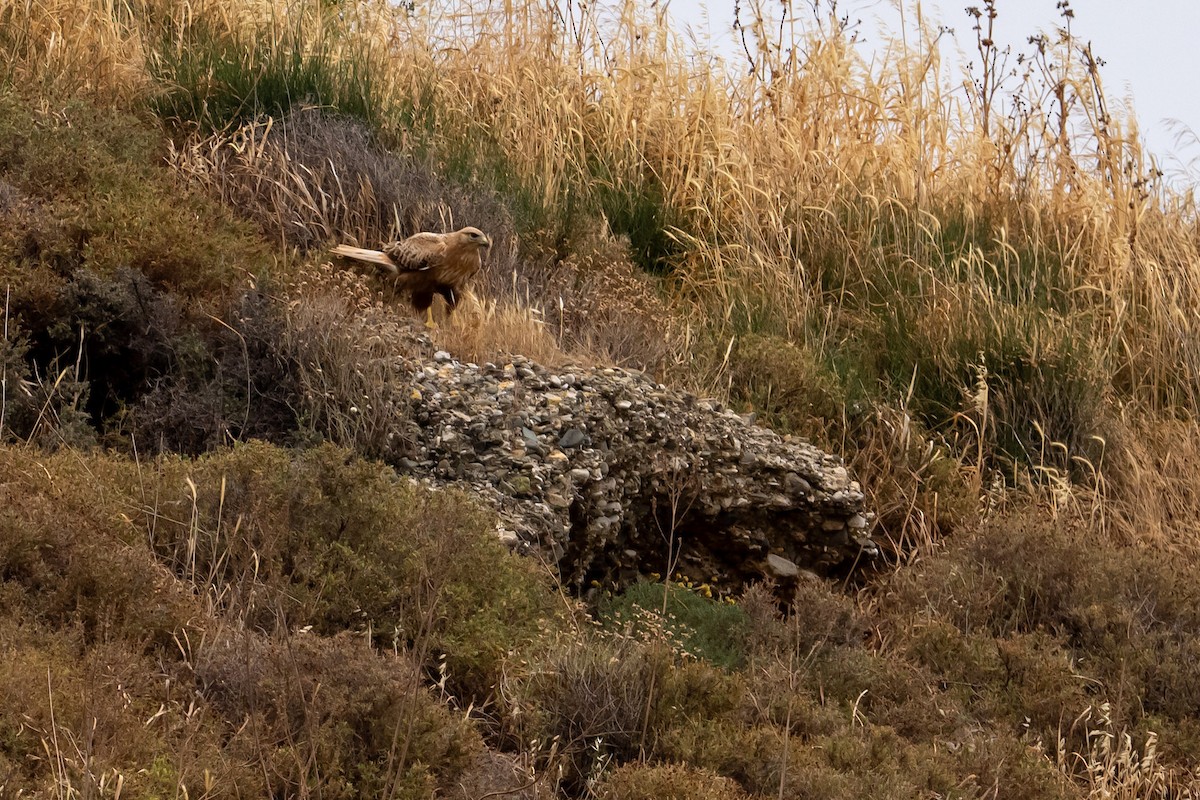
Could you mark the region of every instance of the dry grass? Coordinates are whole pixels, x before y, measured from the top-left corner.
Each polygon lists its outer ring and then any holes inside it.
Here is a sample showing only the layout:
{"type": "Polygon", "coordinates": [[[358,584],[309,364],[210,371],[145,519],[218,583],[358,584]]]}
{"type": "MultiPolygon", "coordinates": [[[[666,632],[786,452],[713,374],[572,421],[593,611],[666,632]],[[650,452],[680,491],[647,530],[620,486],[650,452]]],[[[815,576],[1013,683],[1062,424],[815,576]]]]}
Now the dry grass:
{"type": "Polygon", "coordinates": [[[1088,746],[1083,753],[1067,752],[1060,741],[1057,762],[1062,772],[1082,778],[1087,800],[1155,800],[1176,797],[1194,797],[1200,790],[1200,776],[1189,770],[1183,770],[1165,761],[1158,752],[1157,737],[1153,732],[1147,735],[1139,750],[1129,732],[1115,731],[1108,705],[1103,703],[1098,706],[1090,706],[1074,720],[1071,727],[1084,729],[1088,746]]]}
{"type": "Polygon", "coordinates": [[[431,355],[428,344],[419,333],[415,321],[385,307],[361,277],[326,265],[300,273],[286,291],[284,331],[277,351],[289,362],[298,387],[301,422],[330,440],[376,458],[398,457],[407,451],[406,412],[409,403],[404,356],[431,355]]]}
{"type": "MultiPolygon", "coordinates": [[[[171,151],[170,161],[188,178],[253,217],[267,234],[283,246],[313,251],[336,242],[371,247],[425,230],[449,230],[468,223],[484,227],[494,243],[476,290],[488,300],[465,314],[479,331],[459,330],[447,344],[461,343],[466,358],[488,360],[508,351],[562,362],[562,350],[578,361],[600,360],[646,368],[662,367],[678,350],[662,329],[672,327],[668,307],[627,257],[624,245],[600,231],[575,241],[576,251],[563,257],[536,245],[540,237],[534,233],[526,246],[514,228],[513,211],[488,187],[446,181],[410,153],[389,153],[363,123],[306,108],[278,121],[269,118],[244,125],[231,133],[191,139],[171,151]]],[[[386,277],[378,282],[391,299],[388,287],[386,277]]]]}
{"type": "Polygon", "coordinates": [[[500,306],[494,301],[481,300],[472,295],[459,308],[451,318],[445,319],[431,335],[438,347],[449,352],[461,361],[477,363],[499,362],[514,354],[519,354],[545,365],[555,367],[570,363],[594,363],[598,360],[592,355],[576,351],[569,354],[563,351],[549,327],[535,310],[517,306],[500,306]]]}
{"type": "Polygon", "coordinates": [[[336,65],[361,60],[382,70],[374,86],[383,130],[402,146],[427,151],[439,166],[477,174],[504,169],[503,182],[519,190],[551,221],[572,203],[597,203],[613,230],[630,236],[634,252],[673,264],[685,296],[732,328],[767,325],[796,340],[827,302],[856,306],[892,290],[905,272],[932,297],[961,302],[964,291],[988,309],[1003,309],[996,278],[1049,250],[1060,259],[1066,310],[1091,319],[1093,340],[1109,345],[1118,390],[1155,407],[1193,404],[1199,361],[1194,313],[1198,264],[1187,201],[1163,188],[1139,145],[1135,125],[1110,108],[1091,51],[1070,34],[1034,47],[1027,76],[992,75],[965,97],[952,91],[955,81],[940,70],[938,33],[921,28],[885,57],[867,64],[840,23],[817,14],[803,33],[786,27],[774,35],[762,7],[752,4],[744,21],[753,68],[726,72],[690,61],[659,13],[627,2],[610,15],[595,7],[473,9],[451,2],[424,4],[408,15],[374,9],[346,22],[304,4],[204,3],[182,15],[143,13],[80,1],[4,6],[3,17],[12,44],[4,64],[11,75],[36,83],[53,77],[67,87],[127,93],[144,90],[154,60],[145,43],[164,34],[178,38],[203,25],[234,37],[253,30],[325,42],[331,30],[355,31],[329,60],[336,65]],[[651,242],[640,225],[647,219],[663,222],[673,243],[651,242]],[[84,76],[70,66],[75,62],[103,65],[84,76]]]}

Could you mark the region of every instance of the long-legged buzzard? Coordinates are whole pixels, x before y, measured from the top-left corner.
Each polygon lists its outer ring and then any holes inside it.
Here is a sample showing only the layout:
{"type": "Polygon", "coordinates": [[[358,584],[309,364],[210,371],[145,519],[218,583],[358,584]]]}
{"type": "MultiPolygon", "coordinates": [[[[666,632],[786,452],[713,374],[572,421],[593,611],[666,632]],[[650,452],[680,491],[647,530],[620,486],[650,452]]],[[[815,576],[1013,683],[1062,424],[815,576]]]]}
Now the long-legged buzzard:
{"type": "Polygon", "coordinates": [[[491,247],[491,241],[482,231],[471,226],[454,232],[441,234],[429,232],[418,233],[403,240],[386,245],[382,250],[370,250],[344,245],[333,247],[332,254],[380,265],[396,276],[398,288],[410,293],[412,305],[417,312],[426,311],[427,325],[433,326],[431,306],[435,295],[442,295],[451,313],[456,307],[464,284],[481,269],[483,254],[491,247]]]}

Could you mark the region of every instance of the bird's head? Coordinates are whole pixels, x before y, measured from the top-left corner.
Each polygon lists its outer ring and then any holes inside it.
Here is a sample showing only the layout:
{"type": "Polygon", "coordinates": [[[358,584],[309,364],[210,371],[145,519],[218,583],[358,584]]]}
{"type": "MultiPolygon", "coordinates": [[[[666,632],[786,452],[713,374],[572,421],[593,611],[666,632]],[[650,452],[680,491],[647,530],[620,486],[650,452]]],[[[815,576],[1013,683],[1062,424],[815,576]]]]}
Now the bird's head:
{"type": "Polygon", "coordinates": [[[473,227],[466,227],[457,232],[463,241],[465,241],[476,246],[486,252],[491,246],[491,241],[487,235],[477,228],[473,227]]]}

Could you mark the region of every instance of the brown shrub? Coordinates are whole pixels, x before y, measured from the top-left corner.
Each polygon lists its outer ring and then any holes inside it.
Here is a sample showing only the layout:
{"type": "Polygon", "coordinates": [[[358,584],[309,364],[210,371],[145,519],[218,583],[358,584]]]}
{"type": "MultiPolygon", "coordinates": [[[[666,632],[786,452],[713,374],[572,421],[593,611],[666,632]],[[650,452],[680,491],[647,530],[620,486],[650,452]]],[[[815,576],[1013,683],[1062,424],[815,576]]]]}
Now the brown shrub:
{"type": "Polygon", "coordinates": [[[395,356],[433,355],[411,325],[377,300],[362,277],[327,266],[303,271],[288,292],[289,300],[283,314],[283,329],[275,347],[295,385],[297,413],[302,423],[313,434],[366,456],[394,462],[409,452],[409,399],[406,382],[396,376],[395,356]]]}
{"type": "MultiPolygon", "coordinates": [[[[975,535],[957,540],[936,558],[927,558],[892,580],[887,626],[902,650],[944,681],[972,713],[1026,727],[1047,742],[1054,742],[1085,707],[1100,700],[1110,703],[1112,723],[1120,729],[1133,730],[1145,726],[1147,713],[1173,727],[1196,712],[1198,674],[1193,644],[1200,620],[1195,610],[1196,579],[1194,566],[1107,542],[1076,521],[1028,512],[993,519],[975,535]]],[[[1067,738],[1067,747],[1087,749],[1087,741],[1067,738]]]]}
{"type": "MultiPolygon", "coordinates": [[[[142,647],[173,648],[172,638],[198,611],[186,594],[138,543],[142,534],[129,519],[117,516],[120,501],[96,503],[93,493],[114,476],[99,477],[64,456],[49,461],[49,466],[19,451],[6,448],[0,452],[0,470],[17,479],[0,483],[0,576],[4,581],[6,606],[56,628],[76,628],[86,643],[123,639],[142,647]]],[[[112,466],[96,460],[90,466],[102,474],[112,466]]]]}
{"type": "Polygon", "coordinates": [[[750,798],[735,782],[708,771],[674,764],[660,765],[628,764],[618,768],[601,783],[597,797],[601,800],[741,800],[750,798]]]}
{"type": "Polygon", "coordinates": [[[245,374],[265,361],[249,364],[253,336],[231,343],[239,335],[218,326],[207,312],[224,312],[251,276],[267,266],[266,248],[250,228],[200,192],[181,185],[176,175],[161,164],[162,132],[134,116],[73,99],[55,113],[35,109],[35,104],[6,93],[0,100],[0,139],[6,140],[0,159],[0,180],[7,188],[0,213],[0,283],[5,289],[5,318],[20,325],[9,330],[12,343],[24,332],[23,375],[18,371],[9,387],[15,391],[24,377],[29,393],[13,392],[4,423],[10,434],[50,447],[87,446],[114,429],[138,434],[144,444],[163,442],[197,449],[194,440],[253,434],[262,430],[254,403],[248,423],[227,425],[232,431],[192,434],[192,427],[220,427],[207,420],[191,424],[204,410],[226,422],[241,421],[248,402],[245,374]],[[238,379],[226,381],[205,410],[183,400],[164,404],[173,387],[211,381],[208,371],[232,366],[236,353],[238,379]],[[136,421],[125,417],[144,395],[159,391],[136,421]]]}
{"type": "Polygon", "coordinates": [[[213,703],[231,728],[247,726],[246,735],[262,762],[270,766],[268,792],[289,795],[317,790],[327,797],[382,796],[392,787],[400,787],[402,796],[425,796],[438,783],[449,785],[471,763],[483,745],[466,717],[453,714],[424,688],[418,665],[400,656],[374,651],[363,637],[347,634],[326,638],[310,634],[263,636],[246,632],[226,632],[204,643],[195,654],[195,675],[202,695],[213,703]]]}
{"type": "Polygon", "coordinates": [[[254,793],[258,774],[235,747],[225,748],[224,733],[187,687],[187,672],[178,664],[186,643],[211,621],[197,601],[145,550],[144,533],[129,519],[122,487],[133,467],[110,459],[67,452],[49,458],[6,446],[0,452],[0,620],[0,759],[20,766],[4,778],[12,792],[48,790],[105,796],[119,782],[133,795],[204,793],[207,781],[213,797],[235,797],[238,790],[254,793]]]}
{"type": "Polygon", "coordinates": [[[569,792],[579,793],[613,764],[620,764],[635,758],[652,743],[651,727],[654,723],[655,696],[670,667],[669,653],[630,640],[590,637],[576,640],[568,638],[529,658],[528,665],[520,674],[509,674],[503,694],[510,706],[507,714],[517,727],[508,733],[520,741],[555,742],[557,759],[551,766],[562,770],[563,784],[569,792]]]}
{"type": "Polygon", "coordinates": [[[528,759],[524,753],[520,756],[484,750],[446,790],[445,796],[455,800],[478,800],[491,793],[514,800],[546,800],[555,796],[551,771],[542,771],[539,775],[519,763],[528,759]]]}
{"type": "Polygon", "coordinates": [[[209,317],[180,325],[173,335],[161,344],[168,353],[168,364],[161,371],[134,377],[119,388],[130,395],[127,405],[119,405],[116,414],[106,418],[106,443],[143,453],[175,453],[197,455],[237,441],[256,439],[289,445],[302,437],[297,372],[280,351],[284,332],[283,309],[263,291],[251,290],[234,299],[219,322],[209,317]]]}

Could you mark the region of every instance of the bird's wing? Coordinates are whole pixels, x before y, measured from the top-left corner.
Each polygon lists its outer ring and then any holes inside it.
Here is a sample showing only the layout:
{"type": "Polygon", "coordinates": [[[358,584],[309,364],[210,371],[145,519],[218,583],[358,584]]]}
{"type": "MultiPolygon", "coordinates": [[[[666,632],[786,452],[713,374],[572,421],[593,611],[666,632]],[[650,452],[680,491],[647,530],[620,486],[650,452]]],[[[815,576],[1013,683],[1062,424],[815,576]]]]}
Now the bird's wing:
{"type": "Polygon", "coordinates": [[[442,259],[446,248],[446,238],[443,234],[424,232],[413,235],[402,241],[385,246],[384,251],[400,272],[411,272],[426,271],[436,267],[442,259]]]}
{"type": "Polygon", "coordinates": [[[364,249],[347,245],[338,245],[331,250],[331,254],[371,263],[383,266],[391,272],[397,272],[397,266],[387,254],[381,251],[364,249]]]}

